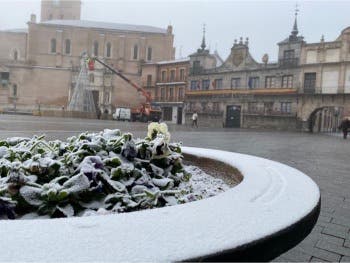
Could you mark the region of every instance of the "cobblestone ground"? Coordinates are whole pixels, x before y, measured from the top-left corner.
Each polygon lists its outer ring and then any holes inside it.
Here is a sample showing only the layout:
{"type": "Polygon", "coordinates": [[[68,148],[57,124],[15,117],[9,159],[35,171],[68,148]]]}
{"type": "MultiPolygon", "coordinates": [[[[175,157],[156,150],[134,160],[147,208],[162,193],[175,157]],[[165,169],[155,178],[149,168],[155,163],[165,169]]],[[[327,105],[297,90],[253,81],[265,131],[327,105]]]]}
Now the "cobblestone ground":
{"type": "MultiPolygon", "coordinates": [[[[299,169],[310,176],[319,186],[321,190],[322,200],[321,214],[317,223],[311,234],[297,246],[274,260],[277,261],[333,261],[350,262],[350,140],[344,140],[339,136],[315,135],[304,133],[276,132],[229,129],[209,129],[205,128],[193,129],[189,126],[170,126],[173,140],[180,140],[187,146],[191,146],[220,149],[254,155],[278,161],[299,169]]],[[[99,131],[105,128],[119,128],[123,131],[129,131],[138,136],[145,136],[147,124],[96,120],[67,119],[23,116],[0,115],[0,138],[6,138],[10,136],[28,136],[45,133],[49,139],[63,139],[82,131],[99,131]]]]}

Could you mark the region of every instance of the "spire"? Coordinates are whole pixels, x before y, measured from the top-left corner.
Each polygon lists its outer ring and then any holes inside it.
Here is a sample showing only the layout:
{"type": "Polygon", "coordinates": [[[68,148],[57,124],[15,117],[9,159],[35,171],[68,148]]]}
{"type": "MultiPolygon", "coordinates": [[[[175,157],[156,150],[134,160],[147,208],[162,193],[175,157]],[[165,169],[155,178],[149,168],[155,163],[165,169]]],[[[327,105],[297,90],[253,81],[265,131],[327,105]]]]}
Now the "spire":
{"type": "Polygon", "coordinates": [[[297,19],[298,12],[299,12],[298,6],[296,3],[295,12],[295,19],[292,32],[291,33],[292,36],[296,37],[298,34],[297,19]]]}
{"type": "Polygon", "coordinates": [[[205,40],[205,24],[203,24],[203,35],[201,47],[203,51],[206,47],[205,40]]]}

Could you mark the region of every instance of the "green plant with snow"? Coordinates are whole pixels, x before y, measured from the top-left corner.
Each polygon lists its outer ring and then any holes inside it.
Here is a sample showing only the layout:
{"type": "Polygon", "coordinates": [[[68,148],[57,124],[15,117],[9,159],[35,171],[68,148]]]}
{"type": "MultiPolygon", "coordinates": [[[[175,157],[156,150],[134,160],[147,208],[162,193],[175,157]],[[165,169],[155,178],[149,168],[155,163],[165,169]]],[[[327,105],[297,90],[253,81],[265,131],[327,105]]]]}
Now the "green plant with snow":
{"type": "Polygon", "coordinates": [[[136,139],[129,133],[122,134],[119,130],[105,130],[99,133],[84,133],[69,138],[65,141],[45,141],[44,136],[29,138],[10,138],[0,141],[0,218],[8,218],[13,219],[29,213],[33,215],[44,215],[52,217],[66,217],[93,214],[97,211],[101,213],[137,211],[143,209],[172,205],[196,200],[202,198],[201,194],[194,193],[189,180],[192,175],[185,171],[182,161],[181,147],[180,143],[170,143],[170,136],[166,124],[151,123],[148,128],[148,136],[144,139],[136,139]]]}

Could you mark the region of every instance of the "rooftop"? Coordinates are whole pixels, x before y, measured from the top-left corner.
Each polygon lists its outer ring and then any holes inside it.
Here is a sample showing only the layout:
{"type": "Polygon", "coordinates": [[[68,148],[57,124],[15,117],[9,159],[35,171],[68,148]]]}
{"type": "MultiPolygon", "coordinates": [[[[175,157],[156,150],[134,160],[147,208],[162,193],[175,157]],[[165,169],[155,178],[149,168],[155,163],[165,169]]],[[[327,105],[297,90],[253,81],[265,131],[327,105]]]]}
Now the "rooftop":
{"type": "Polygon", "coordinates": [[[52,20],[48,21],[44,21],[39,24],[48,25],[54,25],[74,27],[90,28],[99,29],[104,29],[117,31],[121,31],[142,32],[151,33],[166,34],[167,30],[165,29],[151,26],[143,25],[136,25],[116,23],[102,22],[95,21],[79,20],[52,20]]]}
{"type": "Polygon", "coordinates": [[[16,33],[28,33],[28,30],[25,28],[20,28],[16,29],[10,29],[0,30],[0,32],[16,33]]]}

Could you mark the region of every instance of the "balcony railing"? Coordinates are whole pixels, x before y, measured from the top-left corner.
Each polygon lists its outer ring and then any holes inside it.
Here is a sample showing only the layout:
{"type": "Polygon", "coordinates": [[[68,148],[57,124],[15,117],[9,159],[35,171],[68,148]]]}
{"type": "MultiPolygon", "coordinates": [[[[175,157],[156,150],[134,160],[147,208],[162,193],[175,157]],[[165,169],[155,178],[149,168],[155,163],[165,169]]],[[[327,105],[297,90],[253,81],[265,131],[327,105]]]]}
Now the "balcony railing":
{"type": "Polygon", "coordinates": [[[307,94],[315,94],[316,88],[314,87],[304,87],[304,93],[307,94]]]}
{"type": "Polygon", "coordinates": [[[296,67],[298,66],[299,58],[282,58],[284,59],[280,59],[279,62],[280,67],[296,67]]]}

